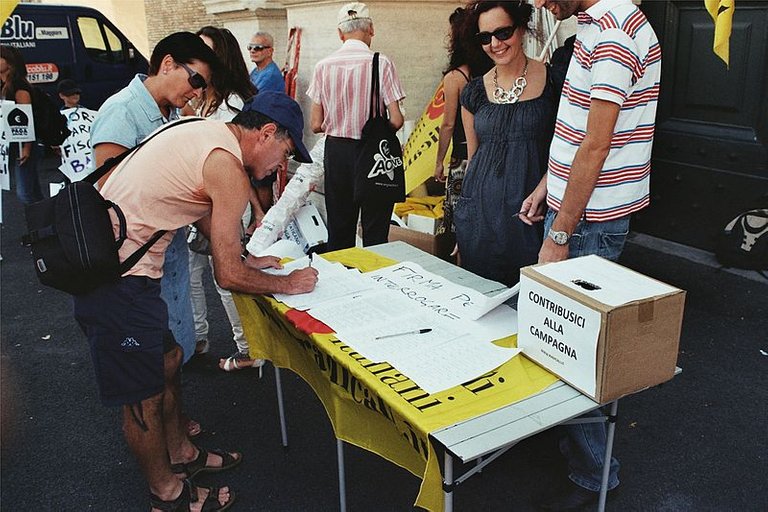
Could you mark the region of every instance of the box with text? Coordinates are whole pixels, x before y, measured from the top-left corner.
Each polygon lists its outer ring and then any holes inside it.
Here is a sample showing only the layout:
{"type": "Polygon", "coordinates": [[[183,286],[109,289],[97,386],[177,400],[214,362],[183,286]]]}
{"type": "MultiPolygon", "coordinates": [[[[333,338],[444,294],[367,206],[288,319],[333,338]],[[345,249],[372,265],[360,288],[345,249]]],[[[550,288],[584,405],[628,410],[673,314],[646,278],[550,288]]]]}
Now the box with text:
{"type": "Polygon", "coordinates": [[[675,370],[682,322],[685,292],[596,256],[587,256],[550,264],[527,267],[521,270],[521,285],[518,305],[519,325],[518,344],[524,354],[598,402],[605,403],[671,379],[675,370]]]}

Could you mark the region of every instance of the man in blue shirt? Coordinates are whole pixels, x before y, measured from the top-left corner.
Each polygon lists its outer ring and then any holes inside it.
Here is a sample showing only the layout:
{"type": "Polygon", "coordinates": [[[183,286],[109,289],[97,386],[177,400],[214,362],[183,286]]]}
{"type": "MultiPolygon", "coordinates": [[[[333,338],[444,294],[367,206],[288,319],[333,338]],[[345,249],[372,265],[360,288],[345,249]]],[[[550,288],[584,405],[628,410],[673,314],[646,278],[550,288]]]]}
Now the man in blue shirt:
{"type": "Polygon", "coordinates": [[[271,90],[278,92],[285,92],[285,85],[282,73],[272,58],[274,49],[272,35],[266,32],[256,32],[252,37],[250,42],[247,47],[249,51],[251,60],[256,66],[250,74],[250,79],[259,92],[271,90]]]}

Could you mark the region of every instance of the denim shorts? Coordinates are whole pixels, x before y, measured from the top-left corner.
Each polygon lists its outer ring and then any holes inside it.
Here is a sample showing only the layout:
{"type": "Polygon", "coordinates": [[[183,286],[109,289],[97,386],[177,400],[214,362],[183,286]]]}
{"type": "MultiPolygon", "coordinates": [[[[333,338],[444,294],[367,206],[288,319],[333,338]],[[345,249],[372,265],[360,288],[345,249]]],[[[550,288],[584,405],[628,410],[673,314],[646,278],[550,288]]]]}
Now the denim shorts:
{"type": "Polygon", "coordinates": [[[164,354],[175,347],[176,343],[168,327],[168,316],[166,304],[160,297],[160,281],[142,276],[128,276],[83,295],[74,297],[74,315],[81,328],[88,338],[97,382],[102,403],[107,406],[119,406],[137,403],[162,392],[164,387],[164,354]]]}
{"type": "MultiPolygon", "coordinates": [[[[569,243],[569,258],[573,258],[588,255],[596,255],[612,261],[618,260],[623,250],[629,230],[630,214],[618,219],[602,222],[589,222],[582,219],[576,226],[569,243]]],[[[546,215],[544,229],[545,236],[549,232],[557,213],[550,208],[546,215]]]]}

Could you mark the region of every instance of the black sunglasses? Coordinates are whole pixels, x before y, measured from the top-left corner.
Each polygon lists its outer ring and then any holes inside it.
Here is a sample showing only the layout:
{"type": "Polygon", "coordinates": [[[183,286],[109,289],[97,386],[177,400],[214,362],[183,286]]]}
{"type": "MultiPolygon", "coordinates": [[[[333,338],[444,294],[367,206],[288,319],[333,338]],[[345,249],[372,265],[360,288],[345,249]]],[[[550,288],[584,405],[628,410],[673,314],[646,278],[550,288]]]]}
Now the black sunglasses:
{"type": "Polygon", "coordinates": [[[491,43],[493,37],[500,41],[505,41],[512,37],[517,27],[515,25],[499,28],[492,32],[488,32],[486,31],[477,33],[475,36],[478,41],[481,45],[487,45],[491,43]]]}
{"type": "Polygon", "coordinates": [[[204,77],[184,63],[176,62],[188,73],[188,81],[190,85],[195,89],[201,89],[205,90],[207,86],[206,79],[205,81],[204,77]]]}
{"type": "Polygon", "coordinates": [[[267,46],[256,44],[248,44],[246,48],[250,51],[262,51],[260,50],[271,48],[271,46],[267,46]]]}

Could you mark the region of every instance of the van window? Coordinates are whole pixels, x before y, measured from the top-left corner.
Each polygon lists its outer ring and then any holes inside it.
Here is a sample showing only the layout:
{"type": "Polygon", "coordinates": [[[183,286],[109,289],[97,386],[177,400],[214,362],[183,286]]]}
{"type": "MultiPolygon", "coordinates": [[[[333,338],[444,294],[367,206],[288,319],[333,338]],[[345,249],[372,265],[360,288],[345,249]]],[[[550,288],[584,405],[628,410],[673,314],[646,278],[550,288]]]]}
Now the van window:
{"type": "Polygon", "coordinates": [[[123,48],[122,43],[118,36],[106,25],[103,27],[107,37],[107,41],[111,52],[111,58],[113,63],[125,63],[125,53],[123,52],[123,48]]]}
{"type": "Polygon", "coordinates": [[[125,63],[125,56],[121,40],[110,28],[101,24],[96,18],[88,17],[78,17],[77,21],[86,51],[91,58],[95,61],[105,63],[125,63]]]}

